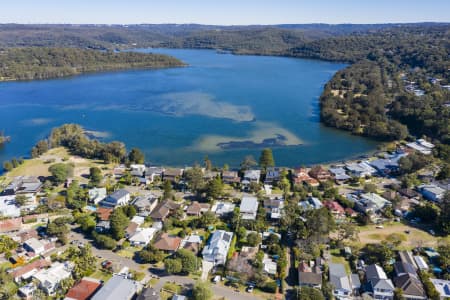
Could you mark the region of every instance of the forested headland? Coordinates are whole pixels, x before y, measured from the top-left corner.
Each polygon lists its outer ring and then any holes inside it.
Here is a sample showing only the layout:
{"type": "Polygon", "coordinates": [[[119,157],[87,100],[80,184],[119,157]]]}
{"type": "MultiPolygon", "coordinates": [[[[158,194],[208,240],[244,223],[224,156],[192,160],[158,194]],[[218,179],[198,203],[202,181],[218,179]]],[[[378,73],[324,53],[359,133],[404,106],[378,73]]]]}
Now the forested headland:
{"type": "Polygon", "coordinates": [[[24,47],[26,48],[8,48],[0,51],[0,81],[45,79],[63,77],[92,72],[132,69],[161,68],[176,67],[183,66],[184,63],[173,57],[165,55],[130,52],[123,52],[103,51],[73,48],[24,47]]]}

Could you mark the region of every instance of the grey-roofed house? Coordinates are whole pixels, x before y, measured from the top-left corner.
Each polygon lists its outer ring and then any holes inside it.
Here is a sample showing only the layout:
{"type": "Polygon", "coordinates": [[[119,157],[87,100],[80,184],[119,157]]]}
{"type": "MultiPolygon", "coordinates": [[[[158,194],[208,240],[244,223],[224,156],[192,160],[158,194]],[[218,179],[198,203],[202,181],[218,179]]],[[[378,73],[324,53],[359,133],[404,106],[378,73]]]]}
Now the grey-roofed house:
{"type": "Polygon", "coordinates": [[[137,300],[159,300],[161,299],[159,291],[158,291],[151,287],[146,287],[138,297],[137,300]]]}
{"type": "Polygon", "coordinates": [[[347,169],[351,176],[362,177],[370,176],[374,175],[377,171],[371,166],[367,163],[365,162],[361,162],[359,163],[354,163],[346,164],[345,168],[347,169]]]}
{"type": "Polygon", "coordinates": [[[249,184],[252,182],[259,183],[261,172],[260,170],[246,170],[244,173],[244,175],[242,183],[245,184],[249,184]]]}
{"type": "Polygon", "coordinates": [[[333,287],[333,294],[336,299],[350,299],[353,289],[350,282],[349,277],[346,272],[343,264],[329,263],[329,280],[333,287]]]}
{"type": "Polygon", "coordinates": [[[395,286],[403,291],[403,296],[408,300],[423,300],[427,299],[425,291],[423,286],[413,265],[406,262],[399,261],[394,264],[395,276],[393,281],[395,286]]]}
{"type": "Polygon", "coordinates": [[[212,206],[211,211],[215,213],[216,215],[221,216],[225,216],[231,214],[234,210],[236,205],[231,202],[224,202],[220,201],[218,202],[217,202],[212,206]]]}
{"type": "Polygon", "coordinates": [[[119,206],[123,206],[128,204],[130,200],[130,194],[127,190],[123,189],[120,189],[115,192],[107,197],[107,198],[100,202],[100,206],[105,207],[115,208],[119,206]]]}
{"type": "Polygon", "coordinates": [[[422,196],[428,200],[435,202],[441,202],[446,190],[434,184],[426,184],[418,186],[418,189],[422,195],[422,196]]]}
{"type": "Polygon", "coordinates": [[[119,275],[113,275],[113,277],[102,287],[100,289],[91,299],[94,300],[129,300],[133,299],[138,292],[143,288],[138,282],[128,279],[123,276],[119,275]]]}
{"type": "Polygon", "coordinates": [[[155,209],[158,203],[158,197],[152,194],[148,194],[146,195],[142,195],[137,197],[133,200],[132,204],[136,207],[138,215],[146,217],[147,216],[155,209]]]}
{"type": "Polygon", "coordinates": [[[305,210],[315,209],[319,209],[323,207],[323,205],[321,201],[318,198],[314,197],[308,197],[305,201],[301,201],[299,202],[299,206],[300,206],[305,210]]]}
{"type": "Polygon", "coordinates": [[[393,204],[391,202],[375,193],[363,193],[365,194],[360,194],[356,199],[355,206],[356,210],[366,213],[378,213],[383,209],[388,206],[390,206],[393,204]]]}
{"type": "Polygon", "coordinates": [[[259,203],[257,198],[252,196],[244,196],[241,201],[240,208],[241,218],[244,220],[255,220],[256,218],[259,203]]]}
{"type": "Polygon", "coordinates": [[[350,176],[346,174],[346,170],[342,167],[336,167],[334,168],[330,168],[329,171],[332,175],[335,181],[341,182],[344,181],[351,179],[351,177],[350,176]]]}
{"type": "Polygon", "coordinates": [[[387,276],[383,269],[379,265],[373,264],[366,267],[366,280],[368,284],[368,291],[374,299],[378,299],[393,300],[394,296],[394,292],[395,288],[392,282],[387,276]]]}
{"type": "Polygon", "coordinates": [[[238,183],[241,181],[237,171],[223,171],[222,174],[222,181],[227,184],[238,183]]]}
{"type": "Polygon", "coordinates": [[[214,265],[218,265],[225,264],[226,260],[227,260],[227,256],[233,236],[233,232],[227,232],[223,230],[216,230],[211,236],[207,244],[204,248],[202,252],[203,259],[210,262],[214,263],[214,265]]]}
{"type": "Polygon", "coordinates": [[[320,289],[322,286],[322,275],[323,274],[314,272],[302,271],[299,269],[298,275],[299,281],[299,286],[305,286],[320,289]]]}

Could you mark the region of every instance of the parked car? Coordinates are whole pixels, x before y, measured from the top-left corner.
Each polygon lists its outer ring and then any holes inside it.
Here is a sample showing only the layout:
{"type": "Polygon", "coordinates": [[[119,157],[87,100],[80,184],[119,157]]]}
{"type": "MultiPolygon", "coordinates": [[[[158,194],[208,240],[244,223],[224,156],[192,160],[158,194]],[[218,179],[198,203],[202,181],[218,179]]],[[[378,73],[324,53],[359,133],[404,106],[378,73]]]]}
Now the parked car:
{"type": "Polygon", "coordinates": [[[251,286],[248,286],[246,290],[248,293],[252,293],[254,289],[254,286],[250,285],[251,286]]]}

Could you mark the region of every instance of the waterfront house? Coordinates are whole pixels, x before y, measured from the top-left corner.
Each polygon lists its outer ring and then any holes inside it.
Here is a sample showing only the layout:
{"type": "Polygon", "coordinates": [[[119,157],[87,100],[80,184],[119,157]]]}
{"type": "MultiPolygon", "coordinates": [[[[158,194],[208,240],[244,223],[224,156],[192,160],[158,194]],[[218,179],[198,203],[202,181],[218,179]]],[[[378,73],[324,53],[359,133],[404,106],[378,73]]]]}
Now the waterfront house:
{"type": "Polygon", "coordinates": [[[93,188],[88,190],[88,194],[89,200],[91,203],[97,204],[102,201],[106,198],[107,194],[106,188],[99,188],[95,187],[93,188]]]}
{"type": "Polygon", "coordinates": [[[183,175],[184,170],[180,168],[168,168],[164,170],[163,175],[163,180],[167,180],[173,182],[177,182],[180,180],[183,175]]]}
{"type": "Polygon", "coordinates": [[[224,265],[227,259],[227,255],[232,241],[233,236],[233,232],[227,232],[223,230],[216,230],[211,236],[207,244],[204,248],[202,252],[203,259],[207,261],[211,262],[215,265],[224,265]]]}
{"type": "Polygon", "coordinates": [[[240,208],[241,218],[244,220],[255,220],[256,218],[259,203],[257,198],[252,196],[244,196],[241,201],[240,208]]]}
{"type": "Polygon", "coordinates": [[[407,144],[406,146],[413,150],[421,153],[425,155],[431,155],[432,151],[435,146],[435,145],[423,139],[419,139],[415,142],[412,142],[407,144]]]}
{"type": "Polygon", "coordinates": [[[308,171],[306,168],[298,168],[300,169],[296,169],[293,174],[293,179],[295,184],[300,185],[305,184],[315,187],[319,186],[319,182],[316,179],[309,176],[308,171]]]}
{"type": "Polygon", "coordinates": [[[346,182],[344,181],[348,180],[352,178],[350,176],[346,174],[346,170],[342,167],[336,167],[334,168],[330,168],[329,171],[334,179],[337,183],[346,182]]]}
{"type": "Polygon", "coordinates": [[[223,171],[222,174],[222,181],[226,184],[240,183],[240,178],[238,174],[238,172],[234,171],[223,171]]]}
{"type": "Polygon", "coordinates": [[[130,173],[132,176],[139,177],[145,177],[146,167],[144,164],[131,164],[130,167],[130,173]]]}
{"type": "Polygon", "coordinates": [[[331,178],[331,176],[330,172],[326,170],[321,166],[319,165],[320,166],[315,166],[308,172],[309,176],[319,181],[325,181],[331,178]]]}
{"type": "Polygon", "coordinates": [[[374,264],[366,267],[366,275],[365,273],[367,283],[368,283],[367,290],[372,297],[376,299],[380,299],[393,300],[394,298],[394,292],[395,288],[391,280],[387,276],[383,269],[378,265],[374,264]]]}
{"type": "Polygon", "coordinates": [[[124,189],[120,189],[115,192],[107,197],[106,199],[99,203],[103,207],[111,208],[115,208],[121,206],[127,205],[130,201],[131,194],[126,190],[124,189]]]}
{"type": "Polygon", "coordinates": [[[145,171],[145,177],[150,181],[148,182],[153,183],[157,177],[158,178],[161,179],[164,172],[164,169],[161,167],[147,167],[145,171]]]}
{"type": "Polygon", "coordinates": [[[267,168],[265,176],[264,184],[274,184],[274,183],[279,181],[281,177],[281,169],[279,168],[274,167],[270,167],[268,168],[267,168]]]}
{"type": "Polygon", "coordinates": [[[366,162],[362,162],[358,163],[352,163],[346,164],[345,168],[346,168],[349,174],[350,175],[356,177],[364,177],[373,176],[377,171],[366,162]]]}
{"type": "Polygon", "coordinates": [[[134,299],[137,293],[142,290],[142,285],[135,281],[129,279],[125,276],[121,275],[113,275],[113,277],[106,282],[90,300],[107,300],[105,299],[129,300],[134,299]]]}
{"type": "Polygon", "coordinates": [[[244,172],[244,176],[241,184],[248,185],[253,182],[255,183],[259,183],[261,175],[261,171],[259,170],[247,170],[244,172]]]}

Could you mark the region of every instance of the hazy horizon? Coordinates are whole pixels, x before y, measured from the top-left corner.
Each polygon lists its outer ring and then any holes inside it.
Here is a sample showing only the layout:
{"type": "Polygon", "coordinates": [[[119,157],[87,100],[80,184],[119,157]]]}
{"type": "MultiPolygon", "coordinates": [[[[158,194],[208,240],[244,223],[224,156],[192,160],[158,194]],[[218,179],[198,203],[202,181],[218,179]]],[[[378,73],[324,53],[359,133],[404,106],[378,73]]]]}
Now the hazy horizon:
{"type": "Polygon", "coordinates": [[[202,24],[228,26],[253,25],[306,24],[375,24],[398,23],[449,22],[450,2],[445,0],[432,0],[428,1],[414,0],[382,0],[374,1],[344,0],[340,1],[326,0],[307,1],[299,0],[252,0],[240,1],[236,0],[220,1],[196,0],[185,1],[181,0],[150,1],[142,0],[125,1],[113,0],[101,0],[91,1],[87,0],[69,1],[40,0],[37,4],[35,0],[18,0],[3,3],[0,18],[0,23],[35,24],[165,24],[202,24]]]}

